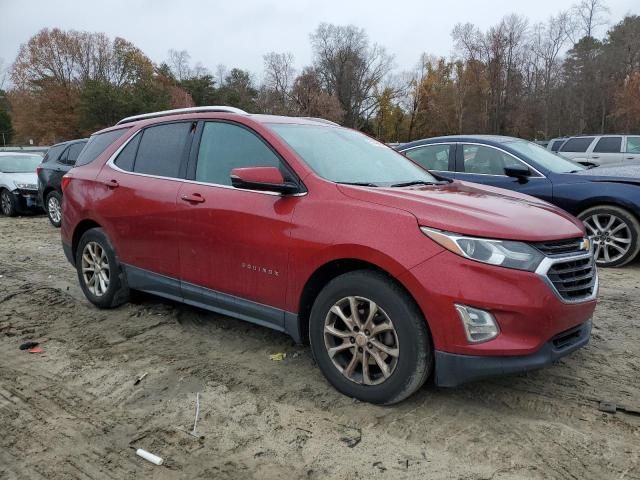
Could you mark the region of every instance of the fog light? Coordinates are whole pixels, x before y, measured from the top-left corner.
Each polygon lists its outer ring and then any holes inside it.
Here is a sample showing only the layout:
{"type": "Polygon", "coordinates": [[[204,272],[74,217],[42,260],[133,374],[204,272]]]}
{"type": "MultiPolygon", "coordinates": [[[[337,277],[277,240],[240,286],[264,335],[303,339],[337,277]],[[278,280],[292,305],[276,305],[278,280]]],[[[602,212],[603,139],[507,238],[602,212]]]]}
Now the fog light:
{"type": "Polygon", "coordinates": [[[496,337],[499,333],[499,327],[493,315],[486,311],[463,305],[456,305],[455,307],[460,317],[469,343],[478,343],[487,341],[496,337]]]}

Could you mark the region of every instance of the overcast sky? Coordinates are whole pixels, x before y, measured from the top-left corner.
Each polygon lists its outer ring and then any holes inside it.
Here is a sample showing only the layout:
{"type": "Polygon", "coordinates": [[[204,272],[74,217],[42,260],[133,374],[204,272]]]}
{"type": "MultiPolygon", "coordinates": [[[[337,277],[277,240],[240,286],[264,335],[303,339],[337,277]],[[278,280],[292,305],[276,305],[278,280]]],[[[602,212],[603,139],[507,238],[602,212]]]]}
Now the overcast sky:
{"type": "MultiPolygon", "coordinates": [[[[164,61],[169,49],[188,50],[194,62],[199,61],[214,73],[218,64],[248,69],[259,78],[263,68],[262,54],[272,51],[293,53],[298,68],[311,62],[310,34],[322,21],[342,25],[352,24],[365,28],[371,40],[382,45],[394,56],[397,70],[409,69],[417,62],[422,52],[448,57],[452,52],[451,30],[457,22],[471,22],[484,29],[496,23],[507,14],[516,13],[526,16],[532,22],[544,21],[548,16],[571,6],[576,0],[462,0],[454,1],[412,0],[263,0],[206,1],[202,0],[86,0],[82,1],[60,0],[0,0],[0,58],[4,59],[5,67],[15,59],[19,46],[42,28],[55,27],[106,33],[112,37],[121,36],[140,48],[155,62],[164,61]]],[[[627,13],[640,14],[640,0],[608,0],[610,23],[616,23],[627,13]]]]}

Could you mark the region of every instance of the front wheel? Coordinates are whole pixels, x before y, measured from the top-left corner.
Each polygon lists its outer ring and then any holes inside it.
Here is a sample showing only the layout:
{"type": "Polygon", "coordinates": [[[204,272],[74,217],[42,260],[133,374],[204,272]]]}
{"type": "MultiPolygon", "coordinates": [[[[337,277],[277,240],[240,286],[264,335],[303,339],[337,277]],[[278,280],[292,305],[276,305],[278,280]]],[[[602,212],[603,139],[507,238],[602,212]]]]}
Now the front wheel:
{"type": "Polygon", "coordinates": [[[323,374],[332,385],[343,394],[367,402],[378,404],[392,404],[402,401],[422,386],[432,370],[433,358],[430,335],[424,318],[413,301],[403,289],[383,274],[374,271],[362,270],[347,273],[335,278],[320,292],[313,305],[310,321],[310,342],[314,356],[323,374]]]}
{"type": "Polygon", "coordinates": [[[594,255],[597,265],[603,267],[619,267],[625,265],[634,259],[640,249],[640,225],[635,217],[629,212],[621,208],[613,206],[598,206],[587,209],[577,217],[584,222],[588,235],[594,244],[594,255]]]}
{"type": "Polygon", "coordinates": [[[80,239],[76,253],[76,266],[78,278],[83,292],[89,301],[100,308],[113,308],[127,302],[129,298],[129,290],[123,269],[107,236],[101,228],[94,228],[85,232],[80,239]]]}
{"type": "Polygon", "coordinates": [[[0,206],[2,214],[8,217],[12,217],[16,215],[17,211],[16,200],[14,196],[8,190],[4,189],[0,192],[0,206]]]}

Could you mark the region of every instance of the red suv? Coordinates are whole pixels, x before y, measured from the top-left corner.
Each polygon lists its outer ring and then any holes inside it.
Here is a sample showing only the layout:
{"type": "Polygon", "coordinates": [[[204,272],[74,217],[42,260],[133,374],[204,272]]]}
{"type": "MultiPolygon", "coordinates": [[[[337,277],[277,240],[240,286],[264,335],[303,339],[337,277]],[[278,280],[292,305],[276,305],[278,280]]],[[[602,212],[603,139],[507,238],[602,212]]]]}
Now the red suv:
{"type": "Polygon", "coordinates": [[[84,295],[99,308],[115,307],[127,301],[131,289],[145,291],[286,332],[299,342],[309,341],[316,361],[329,382],[346,395],[373,403],[392,404],[414,393],[432,373],[437,386],[452,386],[483,377],[540,368],[588,343],[598,283],[590,245],[580,221],[547,203],[515,192],[439,178],[384,145],[360,133],[320,119],[253,115],[228,107],[204,107],[130,117],[92,136],[71,172],[64,177],[62,240],[67,258],[75,265],[84,295]]]}

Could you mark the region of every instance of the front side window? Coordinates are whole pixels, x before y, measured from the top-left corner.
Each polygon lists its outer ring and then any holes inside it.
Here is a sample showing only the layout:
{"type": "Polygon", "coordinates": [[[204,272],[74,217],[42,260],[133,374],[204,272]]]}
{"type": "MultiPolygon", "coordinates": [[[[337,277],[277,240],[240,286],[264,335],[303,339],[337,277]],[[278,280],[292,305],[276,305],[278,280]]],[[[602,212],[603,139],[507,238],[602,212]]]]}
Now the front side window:
{"type": "Polygon", "coordinates": [[[164,177],[178,177],[181,163],[192,126],[192,122],[178,122],[149,127],[144,130],[142,134],[133,166],[133,172],[164,177]]]}
{"type": "Polygon", "coordinates": [[[505,175],[505,167],[519,166],[528,168],[525,164],[506,153],[491,147],[480,145],[463,145],[463,172],[475,174],[494,175],[505,175]]]}
{"type": "Polygon", "coordinates": [[[428,145],[411,149],[406,151],[405,155],[426,169],[440,171],[449,171],[449,157],[452,146],[451,144],[440,144],[438,145],[428,145]]]}
{"type": "Polygon", "coordinates": [[[579,137],[577,138],[571,138],[564,143],[561,147],[559,151],[561,152],[578,153],[586,152],[589,147],[593,141],[595,137],[579,137]]]}
{"type": "Polygon", "coordinates": [[[627,139],[626,153],[631,153],[640,154],[640,136],[628,136],[627,139]]]}
{"type": "Polygon", "coordinates": [[[116,166],[123,170],[128,171],[133,171],[134,163],[140,141],[142,134],[138,132],[125,146],[118,155],[114,162],[116,166]]]}
{"type": "Polygon", "coordinates": [[[523,140],[515,140],[517,141],[505,142],[504,145],[533,162],[533,166],[537,168],[543,168],[555,173],[567,173],[574,172],[586,169],[586,167],[557,155],[552,153],[545,149],[534,143],[523,140]]]}
{"type": "Polygon", "coordinates": [[[281,164],[279,157],[255,134],[244,127],[224,122],[205,122],[200,143],[196,168],[195,179],[197,181],[221,185],[231,185],[230,173],[232,169],[237,168],[255,166],[260,167],[267,166],[280,168],[281,164]]]}
{"type": "Polygon", "coordinates": [[[348,183],[369,184],[375,186],[388,186],[405,182],[414,182],[437,183],[436,178],[401,154],[381,143],[359,132],[345,128],[326,125],[273,123],[268,126],[279,135],[318,176],[337,183],[348,183]]]}
{"type": "Polygon", "coordinates": [[[620,153],[621,151],[622,137],[602,137],[597,143],[593,151],[595,153],[620,153]]]}
{"type": "Polygon", "coordinates": [[[85,147],[86,143],[77,143],[70,146],[67,151],[66,156],[65,163],[70,165],[74,165],[76,161],[84,147],[85,147]]]}
{"type": "Polygon", "coordinates": [[[81,152],[76,161],[76,166],[80,166],[88,164],[92,162],[105,151],[108,147],[125,133],[128,129],[128,127],[92,135],[85,147],[81,152]]]}

